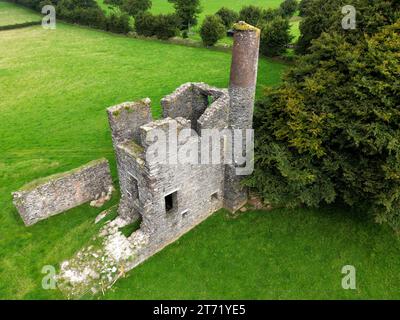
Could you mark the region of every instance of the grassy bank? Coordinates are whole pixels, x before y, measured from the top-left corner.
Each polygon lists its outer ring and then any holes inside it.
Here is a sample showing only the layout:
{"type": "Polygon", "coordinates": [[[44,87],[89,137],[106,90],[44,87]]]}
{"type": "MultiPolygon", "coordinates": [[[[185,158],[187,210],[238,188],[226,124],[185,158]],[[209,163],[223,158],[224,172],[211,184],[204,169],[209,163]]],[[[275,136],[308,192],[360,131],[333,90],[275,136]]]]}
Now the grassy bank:
{"type": "Polygon", "coordinates": [[[20,24],[37,21],[41,21],[42,18],[41,15],[33,11],[17,5],[11,3],[5,2],[0,2],[0,27],[3,26],[13,25],[20,24]]]}

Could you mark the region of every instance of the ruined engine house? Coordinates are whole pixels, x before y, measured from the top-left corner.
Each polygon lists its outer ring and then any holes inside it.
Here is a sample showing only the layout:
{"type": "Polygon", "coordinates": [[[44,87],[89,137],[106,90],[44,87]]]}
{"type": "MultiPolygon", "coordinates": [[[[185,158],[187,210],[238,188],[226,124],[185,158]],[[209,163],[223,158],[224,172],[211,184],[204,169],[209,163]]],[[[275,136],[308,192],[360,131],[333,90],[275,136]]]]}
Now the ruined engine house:
{"type": "MultiPolygon", "coordinates": [[[[169,164],[161,163],[146,156],[153,142],[150,138],[155,130],[164,130],[168,140],[169,129],[174,126],[178,132],[183,129],[193,129],[200,137],[203,129],[252,129],[252,123],[258,64],[259,42],[259,30],[244,23],[238,23],[235,28],[233,54],[229,89],[218,89],[203,83],[185,83],[174,92],[161,100],[163,119],[152,121],[151,110],[151,101],[147,98],[137,102],[128,102],[108,108],[107,110],[116,157],[122,199],[119,206],[119,215],[129,221],[141,219],[141,228],[131,236],[133,242],[137,236],[146,242],[143,252],[138,254],[144,258],[170,243],[202,221],[218,209],[225,208],[235,212],[247,202],[247,190],[240,185],[241,177],[236,174],[236,163],[228,164],[169,164]]],[[[185,141],[177,141],[177,151],[198,143],[198,138],[189,136],[185,141]]]]}

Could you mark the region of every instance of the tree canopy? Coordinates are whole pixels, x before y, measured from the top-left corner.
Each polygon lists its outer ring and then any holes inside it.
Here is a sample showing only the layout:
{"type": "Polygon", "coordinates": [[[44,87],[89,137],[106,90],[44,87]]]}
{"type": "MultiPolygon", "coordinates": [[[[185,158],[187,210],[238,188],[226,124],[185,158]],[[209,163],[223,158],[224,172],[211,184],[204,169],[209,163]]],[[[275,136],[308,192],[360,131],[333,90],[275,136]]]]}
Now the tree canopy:
{"type": "Polygon", "coordinates": [[[358,22],[360,30],[346,34],[343,30],[337,30],[337,23],[331,20],[331,12],[318,12],[326,31],[313,41],[308,51],[286,75],[282,84],[277,88],[267,90],[263,99],[257,103],[255,114],[256,142],[255,173],[245,181],[247,185],[256,188],[265,200],[275,205],[294,206],[303,205],[316,206],[337,201],[362,209],[375,217],[378,222],[386,222],[400,231],[400,20],[394,22],[383,13],[390,7],[394,9],[393,16],[399,13],[399,9],[384,1],[358,2],[367,5],[359,11],[365,14],[358,22]]]}

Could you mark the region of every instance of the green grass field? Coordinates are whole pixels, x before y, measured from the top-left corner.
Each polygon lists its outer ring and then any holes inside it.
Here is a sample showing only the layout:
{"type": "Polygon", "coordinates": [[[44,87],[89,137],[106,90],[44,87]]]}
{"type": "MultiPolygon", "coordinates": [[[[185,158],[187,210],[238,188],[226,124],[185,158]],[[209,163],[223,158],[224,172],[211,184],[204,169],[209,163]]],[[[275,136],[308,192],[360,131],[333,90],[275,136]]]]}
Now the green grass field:
{"type": "Polygon", "coordinates": [[[41,21],[42,17],[37,13],[33,11],[15,5],[15,4],[4,2],[0,2],[0,26],[4,26],[36,21],[41,21]]]}
{"type": "MultiPolygon", "coordinates": [[[[253,5],[265,8],[274,8],[278,7],[283,0],[202,0],[201,3],[202,8],[202,12],[200,15],[200,21],[207,15],[214,14],[222,7],[226,7],[234,10],[239,12],[242,7],[246,5],[253,5]]],[[[174,10],[173,5],[166,0],[152,0],[153,3],[151,11],[157,14],[160,13],[173,12],[174,10]]]]}
{"type": "MultiPolygon", "coordinates": [[[[72,256],[100,229],[93,222],[97,214],[106,208],[96,209],[85,205],[27,228],[23,224],[11,201],[11,193],[33,179],[68,170],[100,157],[109,158],[115,179],[115,163],[105,110],[108,106],[149,96],[154,102],[154,116],[160,116],[159,99],[183,83],[189,81],[203,81],[215,86],[226,87],[228,83],[230,59],[229,53],[162,43],[157,41],[139,40],[79,27],[58,23],[57,30],[44,30],[39,26],[0,32],[0,109],[1,115],[0,138],[0,299],[58,299],[63,298],[57,290],[44,290],[41,286],[43,265],[56,265],[72,256]]],[[[220,211],[180,239],[132,271],[102,298],[110,299],[183,298],[277,298],[281,299],[328,298],[399,298],[400,270],[400,243],[390,230],[370,222],[365,222],[344,210],[333,209],[309,210],[282,210],[250,212],[234,219],[220,211]],[[341,267],[349,263],[357,268],[357,291],[341,290],[341,267]]],[[[263,58],[260,62],[258,96],[264,87],[277,84],[286,66],[263,58]]],[[[117,194],[106,207],[116,204],[118,200],[117,194]]]]}
{"type": "MultiPolygon", "coordinates": [[[[283,0],[202,0],[201,3],[202,8],[202,12],[200,15],[200,21],[207,15],[214,14],[222,7],[226,7],[238,11],[245,5],[254,5],[259,6],[265,8],[274,8],[278,7],[283,0]]],[[[173,5],[167,0],[152,0],[152,6],[151,11],[156,14],[165,13],[169,13],[174,12],[173,5]]],[[[101,7],[107,10],[108,6],[104,4],[104,0],[97,0],[101,7]]]]}
{"type": "Polygon", "coordinates": [[[238,218],[232,219],[222,210],[167,248],[131,272],[127,278],[119,281],[113,289],[106,294],[105,299],[163,299],[167,298],[176,299],[359,299],[364,298],[387,299],[400,298],[399,286],[400,282],[399,270],[400,262],[398,258],[400,246],[389,230],[385,230],[372,223],[367,223],[359,217],[350,216],[348,211],[335,209],[320,210],[275,210],[271,212],[256,211],[244,214],[238,218]],[[357,290],[343,290],[341,286],[342,277],[341,268],[348,264],[356,266],[357,290]]]}

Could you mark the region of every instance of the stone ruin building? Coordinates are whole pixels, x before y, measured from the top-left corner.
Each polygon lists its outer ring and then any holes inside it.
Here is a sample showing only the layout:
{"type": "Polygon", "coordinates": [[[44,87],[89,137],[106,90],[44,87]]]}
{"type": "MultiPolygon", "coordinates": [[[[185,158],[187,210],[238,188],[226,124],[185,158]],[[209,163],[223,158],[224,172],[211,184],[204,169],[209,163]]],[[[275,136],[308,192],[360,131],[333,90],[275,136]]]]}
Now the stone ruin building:
{"type": "MultiPolygon", "coordinates": [[[[161,100],[163,119],[152,121],[150,99],[132,103],[124,103],[107,109],[117,161],[120,186],[122,196],[119,208],[119,214],[129,220],[142,219],[141,227],[138,233],[146,233],[150,239],[143,253],[144,258],[173,241],[202,221],[218,209],[225,208],[233,212],[241,208],[247,201],[247,190],[240,185],[241,177],[236,174],[236,164],[159,164],[156,158],[154,162],[145,157],[153,141],[147,141],[153,130],[164,130],[168,138],[168,128],[175,126],[178,131],[185,128],[192,128],[200,137],[203,129],[252,129],[252,123],[258,64],[259,46],[259,30],[241,22],[236,27],[229,89],[218,89],[203,83],[185,83],[174,92],[161,100]]],[[[178,142],[177,149],[187,148],[189,144],[198,144],[197,137],[190,137],[186,140],[178,142]]]]}
{"type": "MultiPolygon", "coordinates": [[[[131,269],[184,234],[219,209],[225,208],[233,212],[241,208],[247,201],[247,190],[240,185],[242,177],[236,173],[237,165],[221,163],[215,164],[168,164],[149,159],[147,155],[154,141],[150,138],[155,131],[163,130],[168,138],[169,128],[175,127],[178,132],[183,129],[191,129],[200,137],[203,129],[252,129],[252,123],[258,64],[260,33],[258,29],[240,21],[235,28],[229,89],[215,88],[203,83],[185,83],[174,92],[161,100],[163,119],[152,121],[150,98],[135,102],[129,102],[108,108],[107,111],[117,163],[121,195],[118,211],[120,219],[131,222],[141,219],[140,229],[134,232],[127,240],[131,249],[128,254],[135,257],[125,265],[126,271],[131,269]]],[[[82,187],[85,175],[79,174],[79,183],[68,181],[67,185],[61,181],[48,183],[40,186],[39,190],[14,192],[14,202],[22,217],[30,216],[23,221],[34,221],[43,219],[43,214],[40,219],[33,217],[31,207],[26,203],[31,203],[44,195],[51,194],[53,203],[72,192],[74,201],[59,200],[69,205],[60,206],[65,209],[73,206],[73,202],[80,204],[89,197],[98,198],[100,192],[104,196],[110,186],[109,170],[105,170],[103,162],[100,176],[90,169],[90,173],[92,184],[101,184],[103,188],[82,187]]],[[[176,148],[180,150],[198,144],[198,136],[189,136],[183,141],[178,141],[176,148]]],[[[35,208],[33,216],[42,208],[47,206],[47,202],[41,199],[39,208],[35,208]]],[[[47,215],[58,214],[61,210],[47,215]]]]}

